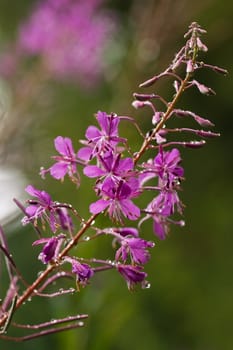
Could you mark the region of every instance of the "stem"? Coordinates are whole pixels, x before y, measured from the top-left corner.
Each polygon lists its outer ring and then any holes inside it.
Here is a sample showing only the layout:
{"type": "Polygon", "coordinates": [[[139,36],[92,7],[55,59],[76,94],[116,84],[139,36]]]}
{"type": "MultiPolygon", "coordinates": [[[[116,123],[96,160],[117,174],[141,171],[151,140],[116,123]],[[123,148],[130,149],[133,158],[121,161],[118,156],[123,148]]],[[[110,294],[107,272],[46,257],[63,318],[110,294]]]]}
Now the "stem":
{"type": "Polygon", "coordinates": [[[153,132],[146,138],[139,151],[134,158],[134,164],[136,165],[139,160],[145,152],[158,131],[163,127],[166,121],[169,117],[175,106],[178,100],[183,92],[188,81],[190,77],[190,73],[187,73],[185,78],[182,82],[175,96],[172,101],[168,105],[167,111],[166,111],[164,115],[156,126],[153,130],[153,132]]]}
{"type": "MultiPolygon", "coordinates": [[[[14,310],[16,310],[33,294],[38,287],[45,279],[59,264],[59,262],[61,262],[63,257],[76,245],[79,239],[93,223],[95,219],[99,214],[93,214],[88,220],[88,221],[83,224],[83,226],[69,243],[63,250],[60,254],[57,260],[57,264],[49,265],[48,266],[33,283],[34,284],[30,285],[18,299],[16,304],[14,308],[14,310]]],[[[5,313],[1,319],[0,320],[0,326],[4,325],[4,324],[8,318],[8,313],[5,313]]]]}

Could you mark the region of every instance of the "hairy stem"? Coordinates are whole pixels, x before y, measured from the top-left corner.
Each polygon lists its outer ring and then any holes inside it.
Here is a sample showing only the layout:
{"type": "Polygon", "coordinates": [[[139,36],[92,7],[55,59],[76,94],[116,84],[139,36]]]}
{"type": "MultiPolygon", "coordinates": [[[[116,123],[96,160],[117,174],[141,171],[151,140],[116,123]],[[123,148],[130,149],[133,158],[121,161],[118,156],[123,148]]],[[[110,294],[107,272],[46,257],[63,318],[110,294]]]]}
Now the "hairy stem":
{"type": "Polygon", "coordinates": [[[134,162],[135,166],[136,164],[148,148],[148,147],[158,131],[162,128],[174,109],[177,102],[183,92],[190,77],[190,73],[187,73],[185,78],[182,82],[177,92],[172,101],[168,105],[168,107],[165,113],[159,122],[153,130],[153,131],[145,140],[140,149],[137,153],[134,158],[134,162]]]}

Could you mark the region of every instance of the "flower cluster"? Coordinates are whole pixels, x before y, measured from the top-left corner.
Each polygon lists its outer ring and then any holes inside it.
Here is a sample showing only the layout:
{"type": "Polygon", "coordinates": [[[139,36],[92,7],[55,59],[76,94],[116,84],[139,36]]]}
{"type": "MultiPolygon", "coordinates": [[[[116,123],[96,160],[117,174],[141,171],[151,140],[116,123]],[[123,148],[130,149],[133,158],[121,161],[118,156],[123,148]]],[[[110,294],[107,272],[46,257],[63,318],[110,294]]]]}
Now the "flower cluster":
{"type": "MultiPolygon", "coordinates": [[[[33,222],[35,226],[39,218],[49,223],[52,232],[56,233],[58,228],[63,230],[62,234],[48,238],[42,238],[34,244],[46,243],[39,257],[45,264],[60,259],[62,265],[66,260],[72,264],[72,271],[79,271],[83,268],[86,272],[80,274],[81,285],[86,285],[87,280],[93,276],[95,270],[114,268],[124,277],[130,290],[137,283],[145,286],[147,274],[143,271],[144,265],[148,262],[150,255],[148,249],[153,247],[155,243],[142,239],[139,235],[143,221],[152,218],[154,234],[160,239],[165,239],[172,224],[184,226],[184,219],[176,219],[177,215],[183,215],[184,206],[179,196],[179,192],[184,175],[184,170],[181,164],[181,156],[178,146],[196,148],[204,145],[205,140],[183,141],[175,141],[169,142],[167,139],[170,133],[179,132],[188,132],[205,138],[219,135],[207,130],[184,128],[169,129],[166,125],[169,119],[174,116],[183,117],[192,117],[196,123],[204,127],[211,127],[213,123],[191,111],[187,111],[177,108],[176,103],[180,94],[193,86],[197,87],[201,93],[212,93],[213,90],[193,79],[193,75],[196,70],[206,66],[203,62],[198,62],[198,52],[208,50],[199,37],[205,32],[196,23],[192,23],[186,36],[188,40],[165,71],[141,84],[142,87],[150,86],[167,75],[172,77],[175,94],[171,101],[166,100],[157,94],[134,94],[135,101],[131,104],[136,108],[149,107],[152,111],[152,131],[146,134],[141,148],[132,156],[128,146],[128,139],[119,135],[119,124],[124,121],[132,124],[132,119],[115,114],[98,111],[95,117],[99,126],[92,125],[87,128],[84,140],[80,140],[82,146],[76,153],[73,148],[72,141],[66,137],[58,136],[54,143],[59,155],[51,157],[56,161],[48,170],[41,169],[42,178],[48,171],[54,179],[63,180],[66,174],[74,182],[80,185],[80,174],[77,170],[77,164],[82,170],[84,175],[91,179],[95,179],[94,191],[98,199],[89,205],[89,211],[95,218],[102,213],[107,213],[110,219],[117,227],[101,229],[92,224],[91,229],[95,232],[91,236],[92,240],[104,234],[112,235],[115,243],[120,246],[115,253],[115,259],[109,263],[105,260],[94,260],[102,266],[88,267],[91,262],[84,259],[84,264],[81,268],[83,258],[79,257],[75,258],[59,252],[67,238],[64,234],[64,230],[67,226],[73,239],[72,229],[73,224],[67,210],[73,207],[61,203],[53,202],[47,192],[35,190],[32,186],[27,187],[26,191],[38,200],[30,200],[23,223],[33,222]],[[145,208],[140,208],[136,201],[138,197],[149,191],[152,195],[152,199],[145,208]],[[146,157],[148,149],[153,150],[155,154],[154,158],[139,162],[142,156],[146,157]],[[137,222],[137,227],[125,227],[125,221],[137,222]],[[157,99],[164,104],[164,110],[158,110],[157,105],[157,99]],[[183,73],[182,66],[185,67],[185,78],[180,74],[179,69],[183,73]]],[[[207,66],[213,70],[223,72],[220,68],[207,66]]]]}
{"type": "MultiPolygon", "coordinates": [[[[60,277],[74,277],[78,291],[80,286],[86,287],[98,272],[112,269],[122,275],[130,291],[140,284],[142,288],[150,287],[144,267],[150,260],[150,250],[156,244],[143,238],[142,223],[148,219],[152,219],[154,235],[160,239],[166,239],[172,223],[184,227],[183,212],[184,206],[178,194],[184,177],[184,170],[181,164],[180,147],[199,148],[205,144],[204,138],[218,136],[219,134],[198,128],[213,127],[213,123],[193,112],[177,108],[180,97],[188,88],[197,87],[200,92],[206,94],[213,94],[213,90],[193,78],[195,71],[205,67],[224,74],[227,72],[215,66],[208,65],[199,60],[199,52],[208,50],[201,40],[201,36],[206,32],[196,23],[192,23],[186,36],[187,41],[166,70],[141,84],[141,87],[151,86],[165,76],[170,76],[173,80],[174,94],[170,100],[153,93],[147,94],[135,93],[133,105],[136,109],[146,107],[152,109],[151,124],[152,129],[144,135],[137,122],[130,117],[100,111],[95,115],[99,127],[92,125],[87,128],[84,140],[79,140],[82,145],[78,151],[74,151],[72,141],[67,137],[58,136],[54,143],[58,155],[51,157],[56,162],[48,169],[41,168],[40,174],[44,178],[47,172],[56,180],[63,180],[66,176],[80,186],[81,172],[93,182],[93,195],[98,197],[89,207],[90,217],[86,220],[69,204],[53,201],[48,193],[37,189],[30,185],[25,190],[34,198],[29,200],[27,208],[21,207],[26,215],[22,220],[23,224],[33,224],[40,236],[32,245],[36,246],[42,244],[43,248],[38,257],[47,267],[20,298],[17,303],[17,308],[23,303],[28,295],[48,296],[44,291],[46,287],[60,277]],[[112,237],[113,258],[87,258],[71,254],[75,245],[88,244],[89,240],[99,239],[104,236],[112,237]],[[144,139],[136,152],[132,153],[128,140],[119,134],[119,126],[122,122],[131,123],[144,139]],[[174,117],[191,118],[200,126],[196,128],[168,128],[169,119],[174,117]],[[177,141],[169,140],[170,133],[193,133],[198,140],[177,141]],[[98,217],[103,213],[107,214],[113,226],[105,228],[98,224],[98,217]],[[141,209],[138,199],[142,195],[148,204],[141,209]],[[79,229],[75,229],[75,220],[79,220],[79,229]],[[152,196],[148,202],[147,192],[152,196]],[[67,263],[71,265],[71,270],[67,268],[67,263]],[[158,108],[162,103],[163,109],[158,108]],[[49,227],[51,234],[47,233],[49,227]]],[[[4,245],[2,249],[10,263],[14,266],[11,258],[4,245]]],[[[17,297],[16,286],[11,287],[17,297]]],[[[2,323],[8,320],[2,315],[2,323]]],[[[56,291],[49,296],[58,296],[56,291]]],[[[69,293],[68,289],[62,292],[69,293]]]]}
{"type": "Polygon", "coordinates": [[[103,59],[106,50],[117,27],[117,22],[113,13],[101,10],[102,0],[77,1],[73,0],[44,0],[37,3],[32,9],[30,16],[20,26],[16,42],[2,58],[1,63],[1,68],[2,74],[13,74],[14,69],[14,65],[28,58],[37,56],[40,60],[46,74],[56,79],[76,81],[85,86],[91,86],[95,85],[106,67],[106,60],[103,59]]]}
{"type": "Polygon", "coordinates": [[[179,151],[175,148],[170,151],[164,151],[161,145],[159,151],[154,160],[150,160],[142,164],[142,166],[145,172],[142,175],[142,182],[144,183],[152,178],[157,177],[158,181],[157,187],[159,194],[150,202],[145,210],[146,217],[141,220],[141,222],[151,217],[153,220],[154,233],[161,239],[165,238],[168,232],[170,222],[176,223],[180,225],[184,225],[184,221],[182,220],[176,222],[169,217],[177,211],[181,215],[183,206],[179,198],[177,191],[179,188],[180,182],[183,177],[184,171],[182,167],[179,164],[181,160],[179,151]]]}
{"type": "MultiPolygon", "coordinates": [[[[125,279],[130,290],[137,284],[146,285],[147,274],[143,270],[150,257],[149,250],[155,244],[140,237],[142,223],[148,219],[152,219],[154,234],[160,239],[165,239],[172,223],[184,227],[184,220],[176,217],[182,216],[184,206],[179,196],[179,192],[184,176],[184,170],[181,164],[180,146],[195,148],[203,146],[205,142],[203,138],[219,136],[214,132],[201,129],[179,128],[171,129],[167,128],[167,122],[173,116],[193,118],[195,122],[203,127],[213,126],[212,122],[200,116],[193,112],[180,109],[176,106],[179,95],[195,85],[201,93],[210,93],[214,91],[193,79],[194,71],[207,65],[198,61],[198,52],[208,50],[199,37],[205,32],[194,22],[186,35],[188,39],[185,45],[175,57],[171,64],[165,71],[141,84],[142,87],[150,86],[165,76],[172,76],[175,94],[170,102],[157,94],[134,94],[135,101],[131,104],[136,108],[149,107],[152,111],[152,131],[148,132],[139,151],[132,155],[126,138],[119,135],[119,124],[123,122],[132,123],[140,131],[139,125],[129,117],[98,111],[96,115],[98,126],[92,125],[87,128],[84,140],[80,140],[82,146],[76,153],[73,148],[72,141],[66,137],[58,136],[55,140],[55,147],[60,155],[51,157],[56,161],[48,170],[41,169],[42,178],[48,171],[54,179],[63,180],[66,174],[74,182],[80,184],[81,175],[77,170],[77,165],[81,168],[84,175],[91,179],[95,179],[94,191],[98,199],[89,205],[89,210],[93,218],[90,222],[93,233],[89,238],[94,239],[104,234],[113,236],[114,246],[119,245],[113,261],[96,259],[89,261],[81,257],[70,257],[66,254],[68,250],[62,246],[67,239],[64,235],[64,226],[68,227],[72,238],[72,222],[66,210],[69,206],[52,201],[48,193],[37,191],[31,185],[26,189],[28,193],[36,196],[38,200],[31,200],[26,211],[27,216],[23,219],[23,223],[32,222],[37,225],[37,219],[47,220],[53,233],[58,229],[63,229],[63,234],[50,238],[42,238],[34,244],[46,243],[39,257],[44,263],[51,263],[58,260],[62,264],[66,261],[71,262],[73,273],[79,271],[79,280],[84,287],[88,280],[94,275],[94,271],[115,268],[125,279]],[[169,134],[177,132],[192,133],[202,138],[198,140],[184,141],[168,141],[169,134]],[[105,212],[116,226],[106,229],[101,229],[94,225],[94,218],[105,212]],[[152,198],[144,209],[137,204],[137,198],[144,195],[148,190],[152,194],[152,198]],[[147,156],[149,149],[155,152],[154,158],[150,158],[140,162],[141,158],[147,156]],[[125,222],[137,222],[137,227],[125,227],[125,222]],[[157,100],[165,106],[163,110],[158,109],[157,100]],[[184,71],[186,77],[181,77],[184,71]],[[101,265],[90,267],[94,264],[101,265]]],[[[85,230],[77,235],[75,240],[77,244],[85,230]]],[[[218,67],[207,66],[216,71],[225,72],[218,67]]],[[[86,221],[79,218],[84,226],[86,221]]]]}

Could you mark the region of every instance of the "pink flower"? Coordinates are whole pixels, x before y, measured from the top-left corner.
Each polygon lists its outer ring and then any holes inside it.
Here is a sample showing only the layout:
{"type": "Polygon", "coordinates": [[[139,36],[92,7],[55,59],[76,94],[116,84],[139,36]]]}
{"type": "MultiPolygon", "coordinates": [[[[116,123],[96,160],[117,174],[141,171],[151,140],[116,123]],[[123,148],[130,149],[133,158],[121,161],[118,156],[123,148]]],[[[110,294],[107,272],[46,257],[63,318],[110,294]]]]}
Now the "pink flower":
{"type": "Polygon", "coordinates": [[[54,141],[55,148],[60,155],[51,157],[57,162],[48,169],[41,168],[40,174],[43,178],[47,172],[50,172],[51,176],[58,180],[63,180],[66,174],[79,185],[79,175],[77,171],[77,164],[82,163],[78,158],[74,151],[71,139],[66,137],[58,136],[54,141]]]}
{"type": "Polygon", "coordinates": [[[35,245],[44,244],[44,246],[42,251],[39,255],[38,259],[39,259],[45,264],[49,263],[50,261],[54,259],[58,256],[59,250],[63,240],[65,237],[65,235],[61,234],[60,235],[49,238],[42,238],[33,242],[33,246],[35,245]]]}
{"type": "Polygon", "coordinates": [[[140,238],[128,237],[121,239],[121,247],[117,250],[116,255],[116,260],[123,259],[121,260],[125,263],[128,257],[130,257],[132,261],[132,263],[137,264],[143,264],[147,263],[150,257],[150,255],[146,248],[149,248],[154,247],[154,243],[149,241],[144,240],[140,238]]]}
{"type": "Polygon", "coordinates": [[[78,153],[78,157],[84,160],[88,161],[97,156],[102,155],[107,152],[113,152],[119,142],[125,143],[127,140],[118,136],[118,127],[120,119],[117,115],[113,113],[109,115],[105,112],[99,111],[96,116],[98,122],[100,127],[100,129],[92,125],[87,128],[85,136],[87,140],[81,141],[86,147],[81,148],[78,153]]]}
{"type": "Polygon", "coordinates": [[[101,11],[102,0],[90,0],[86,1],[78,0],[45,0],[39,2],[33,9],[31,15],[25,22],[21,24],[17,45],[21,50],[24,55],[36,55],[40,57],[44,66],[51,76],[60,79],[81,81],[83,85],[88,86],[93,85],[99,78],[105,67],[104,52],[116,27],[116,21],[110,13],[101,11]]]}
{"type": "Polygon", "coordinates": [[[122,275],[126,282],[129,290],[132,290],[135,284],[140,283],[143,287],[143,283],[147,282],[145,280],[145,279],[147,276],[147,274],[146,273],[142,271],[142,267],[138,266],[128,265],[118,264],[117,267],[118,272],[122,275]]]}
{"type": "Polygon", "coordinates": [[[64,208],[62,203],[58,203],[53,201],[48,193],[44,191],[40,191],[31,185],[28,185],[25,190],[32,196],[36,199],[28,200],[29,206],[25,209],[26,215],[22,220],[22,223],[25,225],[31,222],[35,225],[37,225],[37,220],[40,219],[43,221],[47,221],[52,231],[52,232],[56,232],[57,228],[61,226],[64,230],[65,229],[71,230],[69,229],[73,227],[72,221],[67,211],[66,206],[64,208]]]}
{"type": "Polygon", "coordinates": [[[111,219],[122,222],[121,218],[122,214],[126,217],[131,220],[137,220],[140,215],[140,209],[132,202],[131,198],[133,198],[137,192],[136,188],[134,189],[122,181],[117,186],[111,179],[107,179],[101,190],[101,194],[103,198],[98,200],[90,205],[90,211],[92,214],[96,214],[107,209],[107,210],[111,219]]]}

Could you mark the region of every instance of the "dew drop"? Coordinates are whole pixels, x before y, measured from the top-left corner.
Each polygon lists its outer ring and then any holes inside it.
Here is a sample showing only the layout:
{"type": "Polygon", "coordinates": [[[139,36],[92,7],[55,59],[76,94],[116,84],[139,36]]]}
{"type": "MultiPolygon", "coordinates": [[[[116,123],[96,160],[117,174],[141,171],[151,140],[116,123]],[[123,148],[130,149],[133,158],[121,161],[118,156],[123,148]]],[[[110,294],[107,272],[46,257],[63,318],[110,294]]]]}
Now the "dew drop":
{"type": "Polygon", "coordinates": [[[183,220],[180,221],[180,226],[183,227],[185,226],[185,221],[183,220]]]}
{"type": "Polygon", "coordinates": [[[90,237],[88,236],[84,236],[83,239],[85,241],[89,241],[90,239],[90,237]]]}
{"type": "Polygon", "coordinates": [[[78,322],[78,326],[80,327],[84,326],[84,322],[78,322]]]}
{"type": "Polygon", "coordinates": [[[147,281],[145,281],[142,285],[142,289],[149,289],[151,286],[151,284],[147,281]]]}
{"type": "Polygon", "coordinates": [[[84,228],[86,227],[86,222],[83,220],[80,224],[81,227],[84,228]]]}

